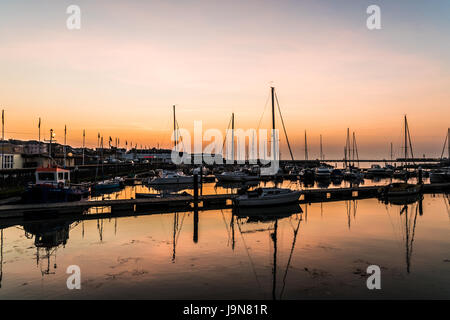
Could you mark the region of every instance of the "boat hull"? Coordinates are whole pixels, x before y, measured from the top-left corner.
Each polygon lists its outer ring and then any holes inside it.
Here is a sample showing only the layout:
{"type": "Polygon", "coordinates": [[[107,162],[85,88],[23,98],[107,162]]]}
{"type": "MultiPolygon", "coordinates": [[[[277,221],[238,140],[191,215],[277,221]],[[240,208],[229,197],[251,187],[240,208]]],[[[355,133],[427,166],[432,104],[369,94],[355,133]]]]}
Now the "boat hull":
{"type": "Polygon", "coordinates": [[[177,177],[175,178],[156,178],[152,180],[147,184],[151,185],[157,185],[176,184],[193,184],[193,177],[177,177]]]}
{"type": "Polygon", "coordinates": [[[218,182],[239,182],[254,181],[259,180],[259,177],[257,176],[242,176],[224,175],[216,175],[216,180],[217,178],[218,182]]]}
{"type": "Polygon", "coordinates": [[[68,188],[57,188],[37,186],[33,186],[28,188],[22,195],[22,202],[27,203],[42,203],[65,202],[80,201],[86,196],[86,192],[83,190],[75,190],[68,188]]]}
{"type": "Polygon", "coordinates": [[[278,195],[274,196],[267,196],[263,198],[239,198],[239,197],[235,199],[235,203],[237,206],[244,207],[270,206],[282,205],[297,202],[300,196],[300,191],[294,191],[287,194],[278,195]]]}

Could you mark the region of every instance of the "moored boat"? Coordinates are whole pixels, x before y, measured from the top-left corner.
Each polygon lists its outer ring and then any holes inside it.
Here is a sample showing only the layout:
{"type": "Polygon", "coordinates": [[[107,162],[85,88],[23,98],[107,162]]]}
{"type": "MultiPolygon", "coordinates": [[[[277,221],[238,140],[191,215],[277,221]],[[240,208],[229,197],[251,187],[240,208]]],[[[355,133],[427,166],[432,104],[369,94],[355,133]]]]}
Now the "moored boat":
{"type": "Polygon", "coordinates": [[[220,182],[241,182],[258,180],[260,176],[254,175],[252,175],[246,172],[242,171],[234,171],[230,172],[224,172],[220,174],[216,174],[215,176],[219,183],[220,182]]]}
{"type": "Polygon", "coordinates": [[[234,199],[234,203],[238,206],[262,206],[279,205],[297,202],[300,196],[300,191],[297,191],[285,188],[258,188],[251,191],[246,192],[246,194],[241,195],[234,199]]]}
{"type": "Polygon", "coordinates": [[[315,174],[316,180],[325,179],[330,179],[331,177],[331,169],[330,169],[326,167],[319,167],[318,169],[317,167],[315,174]]]}
{"type": "Polygon", "coordinates": [[[414,195],[419,194],[422,186],[419,184],[397,183],[392,183],[385,187],[381,188],[381,192],[384,196],[391,197],[400,197],[414,195]]]}
{"type": "Polygon", "coordinates": [[[192,184],[194,180],[193,176],[185,175],[181,172],[163,171],[159,176],[149,180],[148,183],[150,185],[174,184],[192,184]]]}
{"type": "Polygon", "coordinates": [[[89,187],[81,185],[70,185],[70,171],[68,170],[57,167],[50,167],[48,168],[37,168],[35,174],[36,183],[30,184],[22,195],[22,201],[28,203],[66,202],[74,201],[78,201],[89,195],[89,187]]]}
{"type": "Polygon", "coordinates": [[[386,175],[386,170],[379,165],[377,164],[373,164],[367,171],[368,174],[374,176],[382,176],[386,175]]]}
{"type": "Polygon", "coordinates": [[[433,183],[441,183],[450,182],[450,167],[444,167],[444,168],[433,170],[435,171],[430,172],[429,176],[430,178],[430,182],[433,183]]]}
{"type": "Polygon", "coordinates": [[[92,186],[93,191],[98,192],[105,190],[116,189],[123,187],[125,180],[120,177],[116,177],[112,179],[109,179],[97,182],[92,186]]]}

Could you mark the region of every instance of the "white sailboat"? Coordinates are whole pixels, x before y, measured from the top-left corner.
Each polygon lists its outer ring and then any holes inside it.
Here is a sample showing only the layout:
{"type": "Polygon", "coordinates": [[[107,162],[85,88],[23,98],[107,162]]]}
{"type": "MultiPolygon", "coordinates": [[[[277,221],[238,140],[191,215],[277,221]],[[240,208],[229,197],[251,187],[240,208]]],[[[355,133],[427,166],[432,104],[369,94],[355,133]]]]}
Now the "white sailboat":
{"type": "Polygon", "coordinates": [[[281,205],[286,204],[293,203],[297,202],[300,196],[300,191],[297,191],[285,188],[259,188],[252,191],[248,191],[247,193],[236,198],[234,201],[236,205],[241,207],[264,206],[281,205]]]}
{"type": "Polygon", "coordinates": [[[194,180],[193,181],[193,176],[189,175],[185,175],[181,172],[166,171],[162,171],[158,177],[155,177],[149,180],[148,183],[150,185],[174,184],[192,184],[194,180]]]}

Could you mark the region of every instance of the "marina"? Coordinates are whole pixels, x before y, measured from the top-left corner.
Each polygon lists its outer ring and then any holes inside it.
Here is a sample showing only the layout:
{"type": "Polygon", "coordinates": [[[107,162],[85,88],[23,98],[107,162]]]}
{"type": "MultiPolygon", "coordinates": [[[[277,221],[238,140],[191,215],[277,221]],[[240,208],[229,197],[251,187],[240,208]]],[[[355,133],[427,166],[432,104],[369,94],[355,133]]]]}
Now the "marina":
{"type": "MultiPolygon", "coordinates": [[[[313,313],[337,318],[339,309],[360,316],[346,300],[376,300],[359,307],[386,314],[383,303],[401,299],[400,310],[416,312],[419,300],[450,300],[450,33],[450,1],[441,0],[425,3],[405,0],[368,2],[320,0],[140,1],[27,1],[1,3],[0,95],[1,125],[0,154],[0,299],[8,310],[11,300],[38,300],[39,310],[50,310],[60,300],[99,300],[98,317],[105,317],[104,309],[129,317],[132,313],[167,319],[290,319],[304,313],[308,299],[313,313]],[[153,300],[124,308],[118,300],[153,300]]],[[[19,303],[23,310],[36,317],[38,308],[19,303]]],[[[84,313],[89,309],[80,304],[71,309],[84,313]]]]}

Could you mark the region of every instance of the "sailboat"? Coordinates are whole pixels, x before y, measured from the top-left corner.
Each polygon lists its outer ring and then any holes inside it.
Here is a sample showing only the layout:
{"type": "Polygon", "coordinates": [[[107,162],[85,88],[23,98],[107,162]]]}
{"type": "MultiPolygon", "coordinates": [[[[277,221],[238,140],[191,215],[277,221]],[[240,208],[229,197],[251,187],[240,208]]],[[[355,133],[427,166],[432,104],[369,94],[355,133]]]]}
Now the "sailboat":
{"type": "MultiPolygon", "coordinates": [[[[169,171],[161,171],[159,176],[152,179],[148,181],[148,185],[164,185],[185,184],[193,184],[195,178],[191,175],[185,175],[181,172],[169,171]]],[[[176,107],[177,106],[173,105],[173,127],[175,137],[174,146],[174,150],[178,153],[178,124],[176,118],[176,107]]]]}
{"type": "Polygon", "coordinates": [[[410,135],[409,128],[407,120],[407,116],[405,114],[404,119],[404,152],[403,167],[402,169],[398,169],[393,172],[393,177],[399,179],[401,179],[406,181],[410,178],[410,173],[407,169],[409,153],[411,156],[412,160],[414,157],[412,147],[411,137],[410,135]],[[408,149],[408,145],[409,147],[409,152],[408,149]]]}
{"type": "MultiPolygon", "coordinates": [[[[256,206],[266,206],[288,204],[297,202],[300,196],[300,191],[292,190],[288,188],[279,188],[274,187],[270,188],[258,188],[252,191],[246,191],[248,192],[234,199],[235,206],[245,207],[256,206]]],[[[274,161],[278,161],[279,155],[277,156],[275,123],[275,101],[276,97],[275,92],[275,88],[271,86],[272,110],[272,124],[273,128],[272,139],[272,147],[273,145],[272,157],[274,161]]],[[[290,152],[291,151],[288,139],[287,140],[290,152]]],[[[282,119],[283,126],[284,128],[284,122],[282,119]]],[[[292,152],[291,153],[292,160],[293,159],[292,152]]]]}
{"type": "MultiPolygon", "coordinates": [[[[430,182],[433,183],[441,183],[450,182],[450,168],[449,166],[434,170],[430,173],[430,182]]],[[[450,161],[450,128],[449,128],[444,142],[444,146],[441,155],[441,162],[443,162],[443,157],[445,149],[446,145],[447,146],[448,156],[447,160],[450,161]]]]}
{"type": "Polygon", "coordinates": [[[356,182],[361,181],[365,178],[363,174],[359,168],[355,166],[355,155],[358,163],[359,163],[359,158],[357,149],[356,138],[354,131],[353,134],[353,139],[351,143],[349,128],[347,128],[347,132],[346,145],[344,148],[344,157],[345,165],[346,169],[344,173],[344,179],[349,181],[356,182]]]}
{"type": "MultiPolygon", "coordinates": [[[[225,171],[219,174],[216,174],[215,177],[219,183],[236,182],[258,181],[260,178],[259,174],[243,170],[236,170],[234,171],[225,171]]],[[[231,160],[234,166],[235,157],[234,154],[235,149],[234,144],[234,130],[235,118],[234,113],[232,113],[231,120],[231,136],[230,140],[231,144],[231,160]]],[[[229,126],[227,129],[228,130],[229,126]]]]}

